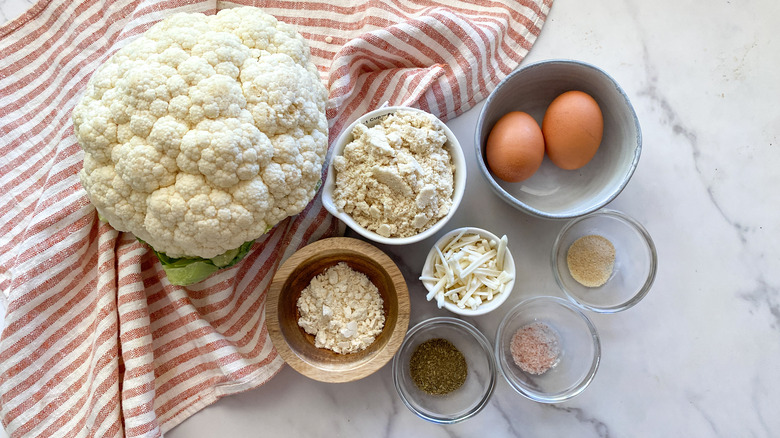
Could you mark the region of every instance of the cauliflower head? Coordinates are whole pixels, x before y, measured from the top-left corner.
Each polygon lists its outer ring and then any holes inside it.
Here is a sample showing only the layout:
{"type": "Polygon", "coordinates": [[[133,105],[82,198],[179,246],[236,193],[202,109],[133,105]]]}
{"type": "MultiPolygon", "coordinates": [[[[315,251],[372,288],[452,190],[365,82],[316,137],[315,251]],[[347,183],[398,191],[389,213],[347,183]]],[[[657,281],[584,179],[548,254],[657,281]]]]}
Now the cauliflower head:
{"type": "Polygon", "coordinates": [[[311,59],[307,43],[293,28],[256,8],[247,7],[223,10],[211,16],[195,13],[178,13],[157,24],[116,53],[94,73],[72,115],[76,136],[85,153],[80,179],[98,213],[117,230],[128,231],[167,256],[213,258],[261,236],[282,219],[300,213],[317,192],[327,149],[326,90],[311,59]]]}

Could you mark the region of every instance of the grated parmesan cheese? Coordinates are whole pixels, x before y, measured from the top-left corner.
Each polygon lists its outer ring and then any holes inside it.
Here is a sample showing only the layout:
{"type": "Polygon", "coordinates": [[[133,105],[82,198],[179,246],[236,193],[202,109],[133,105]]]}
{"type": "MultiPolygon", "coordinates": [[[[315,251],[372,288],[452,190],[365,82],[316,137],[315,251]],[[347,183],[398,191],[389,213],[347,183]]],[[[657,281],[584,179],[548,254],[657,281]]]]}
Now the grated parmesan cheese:
{"type": "Polygon", "coordinates": [[[447,300],[462,309],[468,308],[475,310],[482,304],[492,300],[498,295],[506,292],[507,284],[515,277],[504,269],[507,247],[507,239],[505,235],[497,242],[492,239],[487,239],[475,233],[468,233],[464,230],[440,248],[435,246],[437,257],[433,264],[432,276],[421,276],[420,280],[433,285],[426,297],[429,301],[435,298],[440,309],[447,300]]]}

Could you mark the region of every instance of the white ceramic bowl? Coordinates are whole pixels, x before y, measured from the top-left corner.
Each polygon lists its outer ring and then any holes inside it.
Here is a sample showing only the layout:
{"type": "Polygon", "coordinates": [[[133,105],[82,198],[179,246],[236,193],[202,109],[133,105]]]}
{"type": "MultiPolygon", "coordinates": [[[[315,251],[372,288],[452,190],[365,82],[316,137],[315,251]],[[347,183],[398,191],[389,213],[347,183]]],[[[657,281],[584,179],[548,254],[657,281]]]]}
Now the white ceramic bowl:
{"type": "MultiPolygon", "coordinates": [[[[473,310],[469,307],[465,308],[460,308],[454,303],[445,299],[442,307],[456,314],[467,316],[473,316],[486,314],[498,308],[508,297],[511,293],[515,283],[516,267],[509,247],[507,247],[504,264],[504,269],[507,273],[512,275],[513,279],[509,281],[504,292],[496,296],[492,300],[483,303],[473,310]]],[[[434,245],[431,249],[425,261],[422,271],[422,277],[433,277],[433,267],[438,256],[435,247],[441,249],[452,239],[462,232],[467,233],[478,234],[484,237],[498,242],[501,238],[486,230],[473,227],[465,227],[452,230],[441,237],[434,245]]],[[[433,281],[426,280],[422,283],[428,291],[432,290],[435,285],[433,281]]]]}
{"type": "Polygon", "coordinates": [[[459,142],[450,129],[442,122],[443,129],[448,139],[444,146],[448,148],[455,167],[452,206],[448,214],[431,227],[413,236],[400,238],[384,237],[359,225],[351,216],[337,208],[334,202],[333,195],[336,173],[333,167],[333,157],[341,155],[346,145],[353,140],[352,131],[359,122],[370,128],[378,123],[386,116],[394,113],[399,110],[425,112],[416,108],[395,106],[382,108],[369,112],[348,126],[339,137],[333,147],[331,161],[322,194],[322,201],[326,210],[338,218],[351,228],[364,237],[378,243],[393,245],[400,245],[409,244],[420,241],[432,236],[444,226],[454,215],[462,199],[465,190],[467,169],[465,158],[459,142]]]}
{"type": "Polygon", "coordinates": [[[516,208],[533,216],[552,219],[567,219],[581,216],[599,209],[615,198],[624,188],[633,174],[639,160],[641,151],[641,127],[628,97],[615,80],[598,67],[574,60],[548,60],[525,66],[511,73],[489,95],[480,113],[475,136],[475,149],[480,170],[494,192],[505,201],[516,208]],[[484,156],[486,140],[493,126],[505,114],[512,111],[525,111],[541,125],[546,109],[555,97],[569,90],[584,91],[596,100],[602,112],[604,123],[602,142],[594,158],[582,168],[575,170],[563,170],[554,165],[546,155],[539,170],[527,180],[515,183],[504,182],[493,175],[488,168],[484,156]]]}

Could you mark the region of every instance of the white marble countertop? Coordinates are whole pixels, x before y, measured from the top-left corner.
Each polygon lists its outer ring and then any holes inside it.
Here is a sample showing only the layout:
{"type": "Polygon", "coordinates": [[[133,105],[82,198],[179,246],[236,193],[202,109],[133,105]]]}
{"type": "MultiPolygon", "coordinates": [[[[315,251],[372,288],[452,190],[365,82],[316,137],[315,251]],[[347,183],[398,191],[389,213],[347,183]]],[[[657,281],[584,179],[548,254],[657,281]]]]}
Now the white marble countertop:
{"type": "MultiPolygon", "coordinates": [[[[643,127],[643,149],[638,168],[626,189],[609,206],[639,219],[653,236],[659,255],[659,272],[650,294],[636,307],[615,315],[589,314],[601,335],[602,363],[593,383],[576,399],[557,405],[541,405],[522,398],[501,378],[490,404],[474,418],[453,426],[438,426],[418,418],[402,404],[393,386],[389,364],[370,377],[348,384],[324,384],[303,377],[288,367],[261,388],[219,400],[165,435],[172,438],[226,436],[465,437],[488,433],[492,437],[537,436],[615,437],[672,436],[772,437],[780,434],[780,201],[780,82],[775,71],[780,67],[780,39],[776,34],[780,5],[776,0],[659,1],[555,0],[549,19],[525,63],[551,58],[572,58],[595,64],[614,76],[631,99],[643,127]]],[[[504,312],[522,298],[543,294],[559,296],[548,262],[553,239],[564,223],[531,218],[511,208],[491,192],[479,173],[473,154],[473,134],[480,105],[448,124],[463,144],[469,164],[469,182],[463,204],[447,228],[472,225],[507,234],[517,262],[519,282],[503,310],[469,319],[491,339],[504,312]]],[[[426,300],[417,276],[432,240],[401,248],[385,247],[403,268],[412,294],[412,324],[428,317],[447,314],[426,300]]],[[[9,17],[9,0],[1,0],[0,9],[9,17]]]]}

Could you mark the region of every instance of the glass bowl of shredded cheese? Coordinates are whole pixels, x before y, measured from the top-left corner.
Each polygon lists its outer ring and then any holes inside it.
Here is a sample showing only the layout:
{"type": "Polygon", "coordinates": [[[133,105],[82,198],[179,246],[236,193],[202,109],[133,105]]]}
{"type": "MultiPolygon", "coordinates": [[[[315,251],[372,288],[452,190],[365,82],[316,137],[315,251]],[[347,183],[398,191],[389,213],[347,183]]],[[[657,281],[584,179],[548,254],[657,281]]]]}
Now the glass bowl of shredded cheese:
{"type": "Polygon", "coordinates": [[[461,315],[472,316],[485,314],[498,308],[508,297],[514,287],[516,270],[513,257],[508,248],[506,236],[499,237],[492,233],[483,229],[472,227],[454,229],[442,236],[434,245],[425,261],[420,278],[428,292],[426,298],[430,301],[435,301],[439,307],[461,315]]]}
{"type": "Polygon", "coordinates": [[[495,340],[495,358],[500,371],[510,385],[520,394],[534,401],[544,403],[559,403],[572,398],[584,391],[595,375],[600,362],[600,340],[595,327],[582,310],[563,298],[548,296],[536,296],[522,301],[509,310],[499,325],[495,340]]]}
{"type": "Polygon", "coordinates": [[[572,220],[561,229],[553,245],[551,265],[557,283],[570,300],[582,308],[601,313],[613,313],[625,310],[635,305],[645,297],[653,284],[657,268],[657,253],[652,239],[647,231],[639,222],[619,211],[604,209],[597,212],[572,220]]]}

